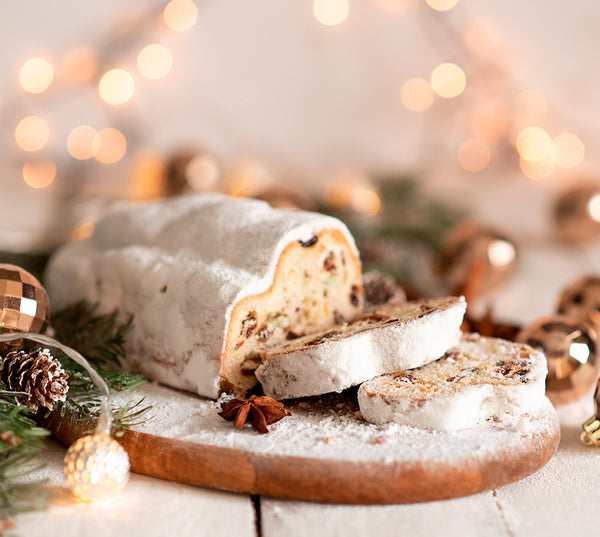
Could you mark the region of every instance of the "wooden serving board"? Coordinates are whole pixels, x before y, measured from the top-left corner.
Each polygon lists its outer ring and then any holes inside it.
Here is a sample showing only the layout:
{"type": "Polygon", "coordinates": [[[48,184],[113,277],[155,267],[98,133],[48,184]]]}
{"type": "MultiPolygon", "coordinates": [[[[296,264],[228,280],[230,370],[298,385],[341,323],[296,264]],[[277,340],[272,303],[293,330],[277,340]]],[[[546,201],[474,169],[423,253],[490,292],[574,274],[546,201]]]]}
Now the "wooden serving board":
{"type": "MultiPolygon", "coordinates": [[[[120,440],[129,454],[133,472],[189,484],[252,494],[311,501],[357,504],[385,504],[418,502],[458,497],[493,489],[528,476],[546,464],[558,446],[560,432],[557,414],[548,400],[539,412],[511,428],[490,424],[479,428],[449,433],[422,430],[394,424],[375,426],[361,419],[353,395],[333,395],[293,402],[286,406],[293,414],[272,426],[268,434],[260,435],[248,426],[238,430],[217,415],[221,405],[212,401],[152,384],[148,384],[134,394],[118,394],[116,403],[143,396],[146,404],[153,405],[153,418],[127,432],[120,440]]],[[[56,437],[67,446],[83,433],[86,426],[65,418],[50,425],[56,437]]]]}

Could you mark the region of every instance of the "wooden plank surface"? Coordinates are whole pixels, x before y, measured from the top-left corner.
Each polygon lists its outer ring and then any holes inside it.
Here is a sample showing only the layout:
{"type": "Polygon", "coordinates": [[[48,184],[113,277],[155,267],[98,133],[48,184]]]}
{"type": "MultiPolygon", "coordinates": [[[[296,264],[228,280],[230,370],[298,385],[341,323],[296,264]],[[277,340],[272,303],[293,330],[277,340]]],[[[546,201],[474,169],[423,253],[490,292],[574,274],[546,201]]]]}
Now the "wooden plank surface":
{"type": "Polygon", "coordinates": [[[5,535],[9,537],[43,536],[48,537],[101,537],[112,536],[139,537],[163,537],[167,536],[188,537],[256,537],[255,511],[249,495],[235,494],[184,485],[134,474],[122,492],[111,499],[94,503],[77,503],[65,487],[62,472],[62,460],[65,450],[55,442],[49,442],[49,448],[42,456],[48,467],[38,473],[38,477],[47,478],[51,494],[51,505],[46,511],[20,515],[15,519],[16,527],[5,535]]]}

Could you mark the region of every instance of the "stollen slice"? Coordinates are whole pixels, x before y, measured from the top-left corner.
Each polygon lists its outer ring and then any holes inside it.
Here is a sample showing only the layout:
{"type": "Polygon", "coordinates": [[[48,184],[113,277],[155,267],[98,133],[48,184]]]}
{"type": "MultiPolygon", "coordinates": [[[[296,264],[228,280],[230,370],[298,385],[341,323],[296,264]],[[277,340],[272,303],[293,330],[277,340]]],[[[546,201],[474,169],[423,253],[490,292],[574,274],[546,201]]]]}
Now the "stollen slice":
{"type": "Polygon", "coordinates": [[[466,306],[465,297],[446,297],[391,305],[383,305],[351,322],[340,325],[330,330],[305,336],[265,351],[262,363],[256,371],[256,376],[261,383],[265,394],[280,400],[338,392],[382,374],[419,366],[438,358],[457,341],[466,306]]]}
{"type": "Polygon", "coordinates": [[[424,428],[449,431],[463,429],[487,422],[494,422],[515,427],[523,416],[540,408],[545,400],[545,380],[547,372],[546,358],[542,353],[526,345],[473,334],[464,334],[458,344],[438,360],[418,368],[377,377],[361,385],[358,392],[358,400],[361,413],[364,419],[378,425],[390,422],[424,428]]]}

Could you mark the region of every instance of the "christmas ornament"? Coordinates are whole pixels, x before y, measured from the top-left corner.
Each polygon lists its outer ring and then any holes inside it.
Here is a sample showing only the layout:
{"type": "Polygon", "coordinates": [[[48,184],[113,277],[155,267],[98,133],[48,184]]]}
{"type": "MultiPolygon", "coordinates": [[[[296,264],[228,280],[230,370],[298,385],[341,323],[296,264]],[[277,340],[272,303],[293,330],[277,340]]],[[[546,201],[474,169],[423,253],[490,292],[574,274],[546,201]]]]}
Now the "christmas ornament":
{"type": "Polygon", "coordinates": [[[14,400],[20,405],[24,404],[36,411],[41,405],[51,411],[55,402],[65,400],[68,389],[67,376],[59,361],[54,359],[48,349],[39,349],[30,353],[23,351],[14,351],[7,354],[0,365],[0,379],[9,390],[26,394],[17,396],[14,400]]]}
{"type": "Polygon", "coordinates": [[[46,291],[35,277],[23,269],[15,265],[5,264],[0,264],[0,333],[13,332],[26,332],[41,333],[46,329],[50,311],[49,301],[46,291]]]}
{"type": "Polygon", "coordinates": [[[458,224],[451,229],[444,239],[438,265],[448,288],[452,294],[464,294],[469,300],[483,292],[491,290],[505,282],[515,269],[517,260],[517,249],[514,243],[506,236],[477,222],[466,221],[458,224]]]}
{"type": "Polygon", "coordinates": [[[558,236],[567,242],[582,242],[600,236],[600,185],[596,183],[586,183],[577,185],[565,191],[554,201],[553,214],[558,236]]]}
{"type": "Polygon", "coordinates": [[[84,501],[93,501],[115,493],[127,482],[129,474],[129,458],[124,449],[110,436],[112,424],[112,413],[110,405],[110,393],[106,382],[81,354],[73,349],[45,335],[20,332],[5,334],[0,334],[0,342],[8,342],[23,339],[47,346],[57,348],[78,364],[83,367],[103,395],[96,427],[94,434],[82,437],[69,448],[65,457],[64,473],[67,483],[77,497],[84,501]]]}
{"type": "Polygon", "coordinates": [[[211,153],[207,151],[201,151],[183,150],[176,153],[169,158],[166,165],[166,170],[164,186],[164,196],[174,196],[182,193],[186,191],[212,191],[218,188],[221,177],[221,165],[217,158],[211,153]]]}
{"type": "Polygon", "coordinates": [[[563,404],[574,400],[586,393],[592,385],[597,374],[598,368],[597,346],[596,335],[593,329],[585,323],[566,316],[557,315],[536,320],[518,333],[516,341],[528,344],[544,352],[548,362],[548,375],[546,381],[546,393],[554,404],[563,404]]]}
{"type": "Polygon", "coordinates": [[[600,327],[600,276],[588,275],[578,279],[565,289],[560,298],[558,306],[558,312],[588,323],[593,326],[597,332],[600,327]]]}
{"type": "Polygon", "coordinates": [[[596,388],[594,394],[594,398],[595,414],[587,420],[582,426],[583,431],[581,432],[580,439],[583,444],[587,446],[595,446],[600,447],[600,418],[598,417],[600,414],[600,379],[597,379],[596,388]]]}

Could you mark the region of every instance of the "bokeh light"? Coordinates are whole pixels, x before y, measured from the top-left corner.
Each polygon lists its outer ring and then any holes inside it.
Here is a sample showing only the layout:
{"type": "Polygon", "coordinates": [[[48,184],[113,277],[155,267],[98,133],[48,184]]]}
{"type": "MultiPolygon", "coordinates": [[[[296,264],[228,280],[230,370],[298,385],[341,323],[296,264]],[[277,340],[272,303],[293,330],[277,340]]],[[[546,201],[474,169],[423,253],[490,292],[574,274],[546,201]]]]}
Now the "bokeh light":
{"type": "Polygon", "coordinates": [[[459,0],[426,0],[426,3],[433,9],[437,11],[447,11],[455,7],[459,0]]]}
{"type": "Polygon", "coordinates": [[[193,190],[201,191],[206,190],[210,190],[216,187],[221,174],[221,170],[218,160],[212,154],[197,154],[188,164],[185,171],[185,175],[187,182],[193,190]]]}
{"type": "Polygon", "coordinates": [[[21,85],[24,90],[30,93],[35,94],[41,93],[47,89],[53,80],[54,75],[54,71],[50,63],[46,60],[42,58],[32,58],[26,62],[20,70],[19,79],[21,85]]]}
{"type": "Polygon", "coordinates": [[[508,128],[508,117],[504,106],[502,103],[494,101],[488,101],[476,107],[471,120],[471,129],[476,136],[484,140],[491,142],[499,141],[506,133],[508,128]]]}
{"type": "Polygon", "coordinates": [[[542,161],[549,157],[552,147],[552,140],[546,131],[540,127],[536,126],[529,126],[522,130],[518,135],[516,139],[516,147],[519,154],[526,161],[534,163],[542,161]]]}
{"type": "Polygon", "coordinates": [[[54,181],[56,174],[56,166],[54,162],[49,160],[42,160],[38,161],[28,162],[23,166],[22,172],[23,178],[26,184],[35,189],[42,189],[49,186],[54,181]]]}
{"type": "Polygon", "coordinates": [[[121,105],[128,101],[133,95],[135,88],[134,80],[127,70],[117,68],[109,71],[104,74],[101,79],[98,86],[100,97],[107,103],[113,105],[121,105]]]}
{"type": "Polygon", "coordinates": [[[98,141],[95,136],[92,141],[92,145],[91,150],[97,149],[93,156],[100,162],[107,164],[113,163],[118,161],[125,155],[127,148],[127,142],[124,135],[119,130],[112,128],[104,128],[97,134],[98,141]]]}
{"type": "Polygon", "coordinates": [[[65,79],[72,84],[83,84],[89,82],[96,75],[98,64],[96,53],[91,49],[84,47],[71,50],[65,57],[62,63],[62,72],[65,79]]]}
{"type": "Polygon", "coordinates": [[[403,104],[406,108],[412,111],[418,112],[426,110],[432,105],[434,98],[434,93],[430,83],[428,81],[421,78],[411,78],[402,85],[400,92],[400,97],[403,104]]]}
{"type": "Polygon", "coordinates": [[[558,135],[553,139],[551,151],[552,158],[559,167],[566,168],[573,168],[577,166],[583,161],[585,154],[585,148],[581,139],[574,134],[566,132],[558,135]]]}
{"type": "Polygon", "coordinates": [[[168,74],[172,65],[172,56],[169,50],[164,46],[160,44],[150,44],[141,50],[137,58],[137,66],[141,75],[149,79],[158,79],[163,77],[168,74]]]}
{"type": "Polygon", "coordinates": [[[528,161],[521,157],[520,160],[520,167],[523,173],[528,177],[535,180],[540,180],[548,178],[554,171],[556,166],[553,160],[548,155],[545,159],[535,162],[528,161]]]}
{"type": "Polygon", "coordinates": [[[86,125],[80,125],[71,131],[67,139],[67,150],[72,157],[79,160],[85,160],[94,157],[100,149],[100,138],[97,132],[93,127],[86,125]]]}
{"type": "Polygon", "coordinates": [[[464,31],[463,36],[463,43],[468,52],[474,56],[481,59],[490,58],[497,52],[501,44],[501,39],[497,29],[489,21],[481,20],[477,20],[470,23],[464,31]]]}
{"type": "Polygon", "coordinates": [[[381,199],[376,187],[370,184],[360,184],[351,189],[350,200],[351,204],[354,210],[359,213],[366,216],[373,216],[377,214],[381,207],[381,199]]]}
{"type": "Polygon", "coordinates": [[[458,161],[465,170],[474,172],[483,170],[489,165],[491,158],[491,153],[489,148],[485,142],[479,139],[471,139],[464,142],[459,149],[458,154],[458,161]]]}
{"type": "Polygon", "coordinates": [[[318,22],[327,26],[332,26],[340,24],[348,17],[349,11],[349,5],[348,0],[314,0],[313,7],[313,13],[318,22]]]}
{"type": "Polygon", "coordinates": [[[514,261],[516,257],[516,247],[510,242],[503,239],[494,239],[489,244],[487,250],[487,254],[491,264],[498,267],[510,266],[514,261]]]}
{"type": "Polygon", "coordinates": [[[37,116],[28,116],[21,120],[18,124],[15,130],[15,139],[17,144],[22,150],[30,152],[42,149],[47,143],[49,136],[49,127],[45,120],[37,116]]]}
{"type": "Polygon", "coordinates": [[[163,15],[166,25],[171,29],[175,31],[186,31],[193,27],[197,20],[198,14],[196,5],[191,0],[172,0],[164,9],[163,15]]]}
{"type": "Polygon", "coordinates": [[[461,94],[464,90],[466,86],[466,76],[464,72],[458,65],[451,63],[444,63],[435,68],[431,76],[431,84],[435,92],[440,96],[444,98],[452,98],[461,94]]]}
{"type": "Polygon", "coordinates": [[[587,210],[590,218],[596,222],[600,222],[600,192],[591,196],[588,201],[587,206],[587,210]]]}

